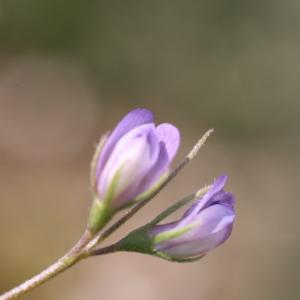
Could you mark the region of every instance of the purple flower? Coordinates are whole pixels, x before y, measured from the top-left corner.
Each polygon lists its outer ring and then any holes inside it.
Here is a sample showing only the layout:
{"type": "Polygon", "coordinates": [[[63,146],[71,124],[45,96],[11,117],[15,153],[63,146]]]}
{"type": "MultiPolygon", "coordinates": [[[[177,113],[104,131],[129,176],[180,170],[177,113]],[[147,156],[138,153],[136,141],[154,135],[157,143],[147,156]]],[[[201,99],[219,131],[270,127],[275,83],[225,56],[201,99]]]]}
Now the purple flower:
{"type": "Polygon", "coordinates": [[[188,209],[180,220],[172,223],[161,225],[157,225],[151,229],[151,234],[156,252],[171,258],[183,259],[197,257],[201,256],[224,242],[230,236],[235,218],[234,203],[234,196],[222,190],[227,180],[227,176],[221,176],[215,180],[213,185],[203,197],[199,199],[188,209]]]}
{"type": "Polygon", "coordinates": [[[170,163],[171,163],[177,151],[180,141],[180,137],[178,129],[172,125],[167,123],[156,126],[153,120],[153,113],[146,109],[135,109],[127,114],[119,123],[108,137],[96,161],[95,174],[95,184],[99,201],[108,201],[115,208],[119,208],[127,204],[148,189],[159,180],[161,176],[168,172],[170,163]]]}

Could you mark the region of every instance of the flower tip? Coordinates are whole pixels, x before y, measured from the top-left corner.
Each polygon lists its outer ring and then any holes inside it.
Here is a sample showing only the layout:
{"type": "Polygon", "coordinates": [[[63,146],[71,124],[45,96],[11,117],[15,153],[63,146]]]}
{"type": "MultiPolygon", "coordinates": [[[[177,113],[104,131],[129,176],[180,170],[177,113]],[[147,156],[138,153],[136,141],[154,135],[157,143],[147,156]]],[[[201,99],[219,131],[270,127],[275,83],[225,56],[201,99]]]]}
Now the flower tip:
{"type": "Polygon", "coordinates": [[[154,118],[154,115],[152,111],[146,108],[135,108],[127,113],[127,115],[125,115],[124,119],[127,118],[131,118],[139,120],[145,120],[145,123],[149,123],[153,122],[154,118]]]}
{"type": "Polygon", "coordinates": [[[214,180],[214,184],[219,184],[223,186],[221,187],[224,187],[227,181],[229,176],[227,175],[221,175],[219,176],[214,180]]]}

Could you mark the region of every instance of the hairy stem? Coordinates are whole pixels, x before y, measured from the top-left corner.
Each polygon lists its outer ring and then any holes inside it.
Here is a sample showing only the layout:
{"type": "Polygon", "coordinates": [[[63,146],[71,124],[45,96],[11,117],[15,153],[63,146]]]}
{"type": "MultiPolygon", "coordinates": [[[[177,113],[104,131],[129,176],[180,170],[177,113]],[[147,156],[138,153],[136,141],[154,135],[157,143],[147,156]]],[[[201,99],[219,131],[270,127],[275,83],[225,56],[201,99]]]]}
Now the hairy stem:
{"type": "Polygon", "coordinates": [[[66,254],[51,265],[46,269],[40,273],[16,287],[5,293],[0,296],[0,300],[6,300],[15,299],[35,288],[46,282],[50,279],[56,276],[60,273],[71,267],[83,258],[84,258],[84,253],[83,249],[88,243],[92,237],[88,230],[86,231],[74,247],[66,254]]]}
{"type": "MultiPolygon", "coordinates": [[[[94,247],[105,239],[118,229],[123,224],[133,216],[152,199],[188,164],[198,152],[204,144],[206,140],[213,131],[212,129],[206,132],[193,148],[187,156],[168,176],[164,178],[160,184],[149,192],[137,199],[138,201],[136,205],[132,209],[106,230],[95,236],[87,229],[76,245],[66,254],[40,273],[0,296],[0,300],[6,300],[15,299],[44,283],[66,270],[84,258],[88,257],[92,253],[91,251],[94,247]]],[[[96,250],[98,255],[111,253],[117,251],[117,244],[115,244],[104,248],[96,250]]]]}

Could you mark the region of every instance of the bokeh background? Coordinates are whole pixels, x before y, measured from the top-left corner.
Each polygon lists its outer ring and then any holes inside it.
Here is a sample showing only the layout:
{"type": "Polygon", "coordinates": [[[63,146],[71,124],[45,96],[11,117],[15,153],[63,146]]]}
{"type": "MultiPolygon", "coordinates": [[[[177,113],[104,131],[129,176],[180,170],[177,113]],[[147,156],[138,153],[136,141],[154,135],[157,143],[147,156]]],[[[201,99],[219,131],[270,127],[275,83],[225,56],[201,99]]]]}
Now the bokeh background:
{"type": "Polygon", "coordinates": [[[158,122],[172,122],[181,129],[182,145],[176,160],[180,160],[205,130],[212,127],[216,130],[197,158],[146,208],[125,226],[112,240],[122,236],[126,231],[144,223],[177,199],[212,181],[216,175],[227,173],[230,177],[227,189],[235,194],[237,199],[237,220],[230,240],[201,261],[191,264],[172,264],[152,257],[130,254],[117,254],[88,260],[29,294],[24,299],[90,300],[109,299],[182,299],[197,300],[300,299],[299,273],[300,233],[299,219],[300,205],[298,188],[299,184],[300,52],[300,2],[293,0],[222,1],[218,0],[114,1],[0,0],[0,228],[1,236],[0,259],[0,292],[8,289],[38,272],[68,250],[79,236],[84,228],[91,200],[89,189],[89,163],[99,136],[112,127],[129,110],[136,107],[146,107],[154,111],[158,122]]]}

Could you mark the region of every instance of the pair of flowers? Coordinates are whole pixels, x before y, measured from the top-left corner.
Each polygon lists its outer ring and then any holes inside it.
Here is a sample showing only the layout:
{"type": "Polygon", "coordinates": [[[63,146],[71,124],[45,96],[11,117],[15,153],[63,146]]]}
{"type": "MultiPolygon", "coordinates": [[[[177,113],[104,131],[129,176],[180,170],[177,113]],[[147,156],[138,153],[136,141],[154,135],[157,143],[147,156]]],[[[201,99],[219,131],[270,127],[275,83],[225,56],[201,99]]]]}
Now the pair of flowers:
{"type": "Polygon", "coordinates": [[[109,246],[95,249],[102,241],[122,225],[157,194],[196,154],[209,135],[210,131],[206,133],[184,160],[173,171],[169,172],[170,165],[178,149],[180,141],[180,135],[178,129],[170,124],[162,124],[155,126],[152,113],[145,109],[135,109],[124,117],[111,134],[103,138],[98,145],[92,164],[92,186],[94,194],[94,201],[90,211],[87,229],[77,243],[62,257],[53,264],[40,273],[0,296],[0,300],[6,300],[15,299],[32,289],[40,285],[69,268],[84,258],[111,253],[118,251],[129,251],[150,254],[172,261],[183,262],[193,261],[202,257],[209,251],[224,242],[230,235],[235,217],[234,204],[234,197],[223,190],[227,177],[223,176],[218,177],[210,187],[201,190],[177,202],[159,214],[155,219],[143,226],[131,232],[121,240],[109,246]],[[171,223],[160,224],[165,219],[190,201],[194,201],[180,219],[171,223]],[[115,213],[132,205],[135,206],[108,228],[103,230],[115,213]]]}
{"type": "MultiPolygon", "coordinates": [[[[119,123],[109,136],[104,137],[100,143],[93,162],[92,171],[92,183],[95,195],[95,200],[91,211],[89,224],[90,230],[96,232],[103,228],[115,213],[120,210],[136,203],[140,197],[155,186],[168,174],[171,163],[178,149],[180,142],[180,134],[176,127],[167,123],[156,126],[153,120],[153,114],[147,109],[135,109],[127,114],[119,123]]],[[[201,257],[209,251],[222,243],[228,238],[231,232],[235,216],[233,195],[223,191],[227,176],[219,176],[204,194],[195,198],[192,204],[178,221],[166,224],[149,223],[144,229],[135,231],[143,234],[143,239],[147,245],[147,251],[141,250],[146,245],[127,247],[133,243],[123,243],[123,249],[154,254],[166,258],[174,260],[186,260],[201,257]]],[[[128,237],[134,236],[130,233],[128,237]]]]}

